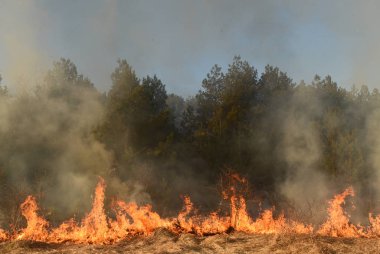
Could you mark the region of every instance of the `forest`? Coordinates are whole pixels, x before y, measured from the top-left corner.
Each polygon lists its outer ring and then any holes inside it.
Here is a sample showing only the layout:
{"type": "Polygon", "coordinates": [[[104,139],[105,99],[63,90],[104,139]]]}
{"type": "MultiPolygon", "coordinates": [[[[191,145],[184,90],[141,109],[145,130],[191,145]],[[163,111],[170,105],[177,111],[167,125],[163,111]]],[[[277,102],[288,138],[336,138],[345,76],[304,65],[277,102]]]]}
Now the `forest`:
{"type": "Polygon", "coordinates": [[[165,215],[178,212],[182,204],[181,195],[190,195],[199,208],[204,210],[215,208],[220,198],[220,178],[227,172],[235,172],[248,179],[249,187],[248,200],[252,206],[269,207],[274,206],[315,219],[316,210],[334,194],[349,186],[354,186],[358,199],[359,214],[374,211],[379,207],[380,195],[380,137],[378,130],[380,122],[380,93],[378,89],[371,90],[366,86],[353,86],[347,89],[336,83],[331,76],[321,77],[316,74],[311,83],[296,82],[279,68],[267,65],[262,73],[239,56],[235,56],[225,71],[218,65],[212,66],[202,82],[197,93],[187,98],[167,92],[165,85],[155,74],[139,78],[127,60],[119,59],[111,76],[112,88],[105,93],[99,92],[89,78],[79,73],[76,66],[71,60],[62,58],[54,62],[42,81],[31,89],[12,94],[3,82],[0,91],[0,222],[3,227],[21,224],[19,205],[29,193],[35,195],[43,208],[42,212],[54,223],[74,214],[79,217],[92,205],[90,197],[99,176],[106,178],[108,194],[141,203],[152,203],[154,209],[165,215]]]}

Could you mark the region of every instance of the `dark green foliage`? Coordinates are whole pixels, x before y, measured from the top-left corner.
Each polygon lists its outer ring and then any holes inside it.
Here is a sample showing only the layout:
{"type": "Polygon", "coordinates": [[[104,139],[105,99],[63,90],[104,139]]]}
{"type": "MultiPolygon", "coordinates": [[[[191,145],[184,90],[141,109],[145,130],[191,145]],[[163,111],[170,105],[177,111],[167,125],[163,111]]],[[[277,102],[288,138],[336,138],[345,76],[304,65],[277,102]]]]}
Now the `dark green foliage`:
{"type": "Polygon", "coordinates": [[[171,117],[169,108],[166,103],[168,97],[164,86],[161,81],[156,76],[143,78],[141,82],[136,76],[135,73],[125,60],[119,60],[119,65],[112,75],[113,85],[106,99],[106,113],[104,121],[99,127],[97,132],[98,136],[114,153],[117,163],[128,162],[145,156],[152,157],[156,157],[161,155],[166,152],[166,143],[169,142],[174,134],[174,123],[171,117]]]}

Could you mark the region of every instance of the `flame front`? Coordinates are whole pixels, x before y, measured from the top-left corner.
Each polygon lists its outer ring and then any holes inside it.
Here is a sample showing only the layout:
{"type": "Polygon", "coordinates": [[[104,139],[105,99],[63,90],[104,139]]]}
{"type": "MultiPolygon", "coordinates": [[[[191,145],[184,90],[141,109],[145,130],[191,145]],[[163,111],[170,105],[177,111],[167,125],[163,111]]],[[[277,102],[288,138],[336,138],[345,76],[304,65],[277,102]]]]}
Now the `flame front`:
{"type": "Polygon", "coordinates": [[[21,233],[17,235],[16,239],[21,240],[19,239],[24,239],[40,241],[46,241],[49,235],[47,229],[49,224],[44,218],[39,216],[37,212],[39,209],[35,197],[29,195],[24,202],[20,206],[22,214],[27,220],[27,227],[21,231],[21,233]]]}
{"type": "Polygon", "coordinates": [[[114,220],[106,215],[104,205],[106,183],[101,177],[95,189],[94,199],[91,210],[79,224],[72,218],[55,228],[50,227],[48,221],[38,214],[39,209],[35,197],[29,195],[19,208],[27,223],[26,227],[13,234],[0,229],[0,241],[13,240],[29,240],[56,243],[68,242],[90,244],[110,244],[138,235],[148,235],[160,228],[165,228],[175,233],[187,232],[202,235],[216,234],[234,230],[248,233],[269,234],[291,233],[300,234],[315,234],[336,237],[380,237],[380,216],[375,217],[370,213],[369,218],[370,225],[366,228],[350,223],[349,218],[342,207],[347,196],[355,196],[352,186],[336,196],[329,203],[327,220],[315,231],[312,226],[288,219],[282,214],[276,217],[272,214],[275,208],[262,211],[256,220],[247,213],[246,201],[241,190],[236,187],[236,183],[245,184],[246,180],[232,174],[232,180],[229,180],[229,185],[223,193],[223,198],[229,201],[229,215],[222,216],[217,212],[212,212],[206,216],[199,215],[189,197],[185,195],[183,208],[176,218],[161,218],[159,214],[153,211],[151,205],[139,206],[133,202],[128,203],[121,200],[116,200],[111,204],[115,214],[114,220]]]}
{"type": "Polygon", "coordinates": [[[328,219],[321,227],[317,232],[318,234],[322,235],[326,235],[336,237],[344,236],[345,237],[355,237],[365,235],[362,228],[358,225],[354,225],[349,222],[349,217],[345,212],[342,206],[344,204],[346,196],[354,196],[354,191],[352,187],[348,187],[343,193],[335,195],[334,199],[329,202],[328,215],[328,219]]]}

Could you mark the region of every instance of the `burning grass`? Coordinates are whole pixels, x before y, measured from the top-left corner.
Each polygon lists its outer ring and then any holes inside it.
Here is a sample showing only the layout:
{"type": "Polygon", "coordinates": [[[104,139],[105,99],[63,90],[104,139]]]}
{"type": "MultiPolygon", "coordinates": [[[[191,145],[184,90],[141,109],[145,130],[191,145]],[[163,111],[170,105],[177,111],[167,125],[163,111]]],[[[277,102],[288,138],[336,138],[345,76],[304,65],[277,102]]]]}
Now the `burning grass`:
{"type": "Polygon", "coordinates": [[[103,245],[108,244],[118,244],[138,236],[151,236],[161,228],[170,234],[177,237],[181,235],[191,234],[198,237],[238,232],[250,235],[260,234],[269,235],[295,235],[313,237],[323,236],[328,237],[373,238],[380,236],[380,216],[369,215],[369,225],[365,227],[351,223],[348,216],[343,207],[346,197],[354,195],[354,190],[350,187],[329,201],[328,216],[325,222],[318,227],[286,218],[284,214],[274,216],[273,209],[265,210],[255,219],[248,214],[244,195],[245,189],[240,186],[246,186],[246,180],[237,175],[231,174],[223,192],[223,198],[229,202],[229,215],[223,215],[216,211],[206,215],[198,215],[189,196],[184,196],[184,206],[177,217],[163,218],[157,213],[153,211],[151,205],[139,206],[133,202],[127,203],[121,200],[116,200],[111,204],[116,216],[112,219],[106,215],[104,206],[106,182],[101,177],[96,187],[92,209],[79,223],[72,218],[57,227],[51,227],[46,219],[39,214],[37,200],[32,196],[28,196],[20,206],[22,214],[26,220],[26,227],[11,233],[0,229],[0,239],[4,242],[12,242],[29,241],[56,244],[62,243],[103,245]]]}

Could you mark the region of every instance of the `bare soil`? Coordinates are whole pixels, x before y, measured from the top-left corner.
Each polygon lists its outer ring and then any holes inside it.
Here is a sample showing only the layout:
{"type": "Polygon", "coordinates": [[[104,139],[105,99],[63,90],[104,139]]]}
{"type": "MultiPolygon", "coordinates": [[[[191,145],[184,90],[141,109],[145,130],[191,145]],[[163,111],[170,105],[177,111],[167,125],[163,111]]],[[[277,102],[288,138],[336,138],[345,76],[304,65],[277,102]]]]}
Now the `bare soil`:
{"type": "Polygon", "coordinates": [[[113,245],[79,245],[70,243],[60,244],[50,244],[38,242],[25,241],[5,242],[0,244],[0,253],[44,253],[42,254],[63,253],[67,254],[76,253],[183,253],[322,253],[326,254],[341,253],[380,253],[380,239],[348,238],[340,238],[324,237],[312,235],[255,235],[238,232],[201,237],[190,234],[186,234],[176,235],[166,230],[157,230],[153,235],[146,237],[139,236],[113,245]]]}

